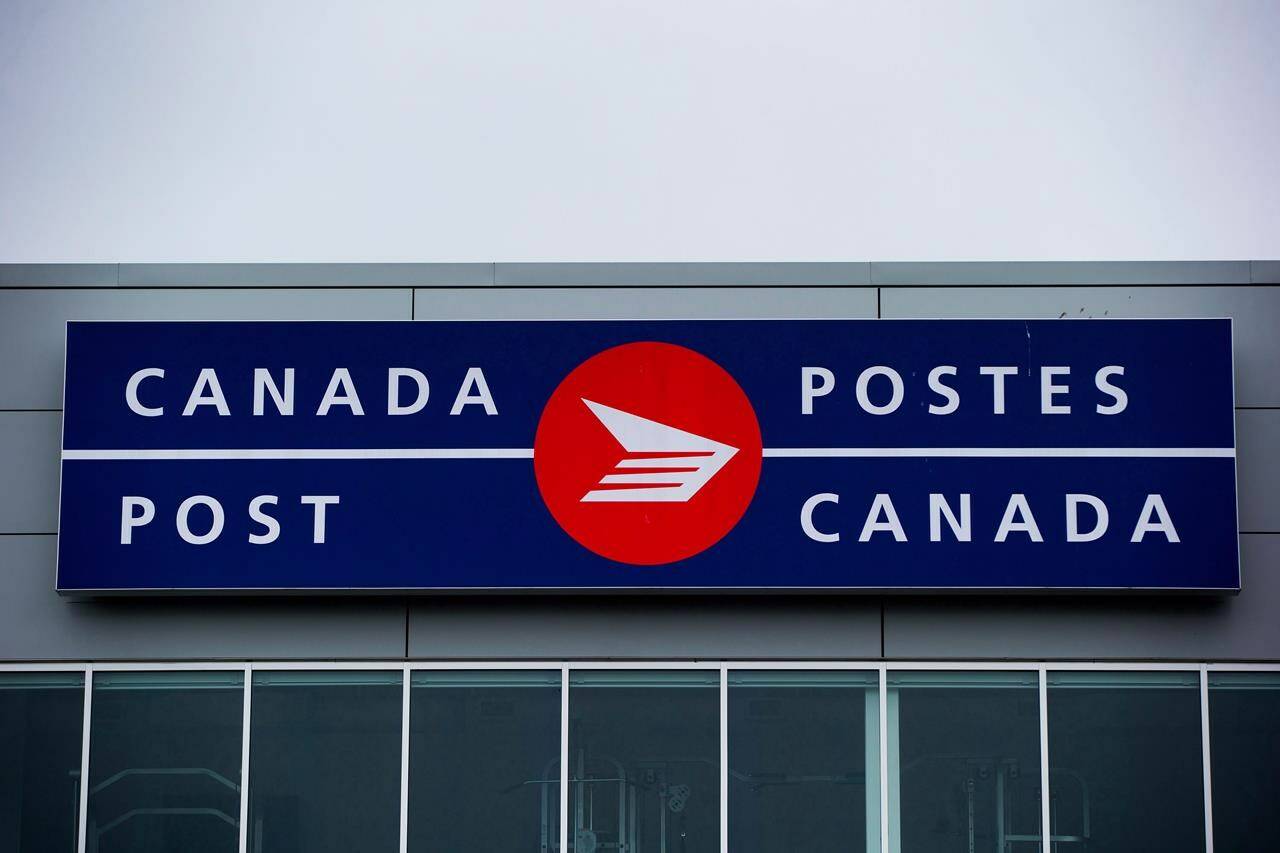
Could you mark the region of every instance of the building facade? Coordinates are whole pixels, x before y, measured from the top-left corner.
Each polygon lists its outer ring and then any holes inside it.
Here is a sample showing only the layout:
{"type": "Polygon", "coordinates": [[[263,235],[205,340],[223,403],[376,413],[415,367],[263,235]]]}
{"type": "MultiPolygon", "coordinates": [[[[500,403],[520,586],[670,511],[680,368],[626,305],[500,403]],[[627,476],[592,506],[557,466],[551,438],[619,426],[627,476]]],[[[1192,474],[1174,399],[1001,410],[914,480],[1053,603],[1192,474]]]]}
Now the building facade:
{"type": "Polygon", "coordinates": [[[718,851],[1272,851],[1280,825],[1280,436],[1280,261],[1163,263],[1030,263],[159,265],[0,265],[0,850],[265,853],[375,851],[604,851],[695,853],[718,851]],[[261,320],[615,319],[788,318],[1098,318],[1228,317],[1233,320],[1240,592],[1236,594],[665,593],[189,596],[62,596],[55,591],[65,322],[84,320],[261,320]]]}

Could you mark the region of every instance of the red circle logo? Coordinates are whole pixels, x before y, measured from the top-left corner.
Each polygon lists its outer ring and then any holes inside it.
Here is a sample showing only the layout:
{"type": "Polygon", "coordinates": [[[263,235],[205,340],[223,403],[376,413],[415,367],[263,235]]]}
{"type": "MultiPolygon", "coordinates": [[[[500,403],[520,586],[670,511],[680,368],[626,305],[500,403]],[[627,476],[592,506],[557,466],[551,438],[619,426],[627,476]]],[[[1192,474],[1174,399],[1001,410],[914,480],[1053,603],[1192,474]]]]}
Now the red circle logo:
{"type": "Polygon", "coordinates": [[[688,558],[715,544],[733,528],[750,504],[759,478],[763,445],[755,412],[741,387],[721,366],[691,349],[667,343],[637,342],[610,348],[583,362],[561,382],[543,409],[534,444],[534,467],[539,490],[553,517],[572,538],[600,556],[629,564],[656,565],[688,558]]]}

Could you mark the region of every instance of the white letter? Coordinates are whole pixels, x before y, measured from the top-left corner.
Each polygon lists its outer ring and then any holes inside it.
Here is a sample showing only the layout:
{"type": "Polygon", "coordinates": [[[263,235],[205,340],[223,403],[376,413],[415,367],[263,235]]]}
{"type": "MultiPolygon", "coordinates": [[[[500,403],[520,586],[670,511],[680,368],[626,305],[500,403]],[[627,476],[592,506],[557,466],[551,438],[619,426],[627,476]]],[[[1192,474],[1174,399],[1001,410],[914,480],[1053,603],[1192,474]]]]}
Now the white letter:
{"type": "Polygon", "coordinates": [[[138,496],[124,496],[122,500],[120,535],[120,544],[128,545],[132,543],[132,529],[148,524],[154,519],[155,511],[154,503],[149,498],[138,496]],[[135,515],[133,511],[136,507],[142,510],[141,515],[135,515]]]}
{"type": "Polygon", "coordinates": [[[1028,532],[1031,542],[1044,542],[1024,494],[1013,494],[1010,498],[997,532],[995,542],[1004,542],[1010,532],[1028,532]],[[1021,520],[1016,522],[1013,520],[1015,512],[1021,520]]]}
{"type": "Polygon", "coordinates": [[[892,533],[896,541],[901,542],[908,541],[889,495],[883,494],[876,494],[859,537],[860,542],[867,542],[875,532],[887,531],[892,533]],[[879,520],[882,514],[886,520],[879,520]]]}
{"type": "Polygon", "coordinates": [[[336,495],[305,495],[300,498],[303,505],[310,504],[314,506],[313,544],[324,544],[325,538],[326,506],[332,504],[337,505],[341,499],[336,495]]]}
{"type": "Polygon", "coordinates": [[[937,366],[931,370],[928,376],[928,383],[930,390],[945,398],[948,402],[942,406],[929,405],[928,410],[930,414],[945,415],[950,414],[956,411],[959,405],[959,394],[952,388],[943,384],[940,380],[941,376],[946,375],[954,376],[957,372],[957,368],[953,366],[937,366]]]}
{"type": "Polygon", "coordinates": [[[833,372],[827,368],[819,367],[802,367],[801,410],[804,415],[813,414],[813,398],[828,395],[835,387],[835,378],[833,372]],[[814,378],[821,379],[821,384],[815,385],[814,378]]]}
{"type": "Polygon", "coordinates": [[[1095,496],[1084,494],[1066,494],[1066,525],[1068,542],[1085,542],[1094,541],[1100,538],[1106,533],[1109,522],[1108,510],[1104,502],[1095,496]],[[1082,503],[1087,503],[1094,509],[1096,516],[1096,522],[1093,530],[1085,533],[1079,533],[1078,507],[1082,503]]]}
{"type": "Polygon", "coordinates": [[[215,370],[211,368],[204,368],[200,372],[183,412],[182,416],[190,416],[198,406],[211,405],[215,406],[220,416],[229,416],[230,412],[218,379],[215,370]],[[207,387],[208,395],[203,394],[207,387]]]}
{"type": "Polygon", "coordinates": [[[138,386],[142,379],[150,377],[164,378],[164,370],[159,368],[146,368],[136,372],[131,376],[126,385],[125,394],[128,407],[135,413],[142,416],[151,417],[162,416],[164,411],[163,407],[147,407],[140,403],[137,396],[138,386]]]}
{"type": "Polygon", "coordinates": [[[414,414],[422,410],[428,402],[429,394],[429,383],[425,374],[418,370],[410,368],[389,368],[388,373],[388,415],[409,415],[414,414]],[[419,391],[414,402],[406,406],[399,405],[399,390],[400,380],[404,377],[411,377],[415,382],[419,391]]]}
{"type": "Polygon", "coordinates": [[[248,541],[253,544],[268,544],[278,539],[280,532],[279,522],[273,517],[266,514],[261,509],[264,504],[277,505],[278,497],[274,495],[261,495],[252,499],[249,505],[249,513],[251,520],[263,525],[268,531],[264,534],[249,533],[248,541]]]}
{"type": "Polygon", "coordinates": [[[1164,533],[1168,541],[1174,543],[1181,542],[1162,498],[1160,494],[1149,494],[1143,507],[1131,538],[1131,542],[1136,543],[1141,542],[1148,532],[1155,532],[1164,533]],[[1153,513],[1159,517],[1159,521],[1152,523],[1151,518],[1153,513]]]}
{"type": "Polygon", "coordinates": [[[1112,365],[1099,369],[1095,376],[1095,384],[1099,390],[1111,396],[1114,400],[1113,404],[1106,405],[1098,404],[1096,408],[1097,413],[1107,415],[1119,414],[1127,408],[1128,398],[1127,393],[1122,389],[1106,380],[1113,375],[1122,376],[1124,372],[1124,366],[1112,365]]]}
{"type": "Polygon", "coordinates": [[[1052,379],[1056,376],[1065,376],[1070,374],[1070,366],[1041,366],[1041,414],[1069,414],[1071,410],[1070,404],[1058,405],[1053,402],[1054,395],[1069,392],[1069,386],[1054,384],[1052,379]]]}
{"type": "Polygon", "coordinates": [[[960,518],[956,517],[942,494],[929,494],[930,529],[930,542],[941,542],[941,519],[944,515],[957,541],[966,542],[972,541],[971,532],[971,495],[967,493],[960,494],[960,518]]]}
{"type": "Polygon", "coordinates": [[[294,413],[294,388],[295,368],[286,368],[284,372],[284,390],[282,394],[267,368],[255,368],[254,373],[253,398],[253,416],[262,416],[264,412],[265,394],[269,391],[279,414],[291,417],[294,413]]]}
{"type": "Polygon", "coordinates": [[[1005,414],[1005,387],[1004,380],[1006,376],[1016,375],[1018,368],[1010,366],[982,366],[979,371],[981,375],[992,375],[993,387],[993,414],[1005,414]]]}
{"type": "Polygon", "coordinates": [[[867,413],[878,415],[886,415],[892,413],[900,406],[903,399],[903,383],[900,375],[891,368],[883,366],[873,366],[862,371],[856,383],[855,392],[858,403],[867,413]],[[878,375],[886,376],[891,381],[892,391],[889,402],[882,406],[877,406],[871,403],[867,393],[870,379],[878,375]]]}
{"type": "Polygon", "coordinates": [[[348,369],[344,368],[338,368],[334,371],[317,412],[317,416],[324,416],[328,414],[330,408],[335,405],[345,405],[349,407],[354,415],[365,415],[348,369]],[[340,385],[343,391],[342,395],[336,394],[340,385]]]}
{"type": "Polygon", "coordinates": [[[221,504],[215,499],[206,495],[195,495],[184,500],[179,506],[176,521],[178,531],[181,538],[191,544],[202,545],[215,541],[222,531],[224,523],[224,513],[221,504]],[[210,509],[212,516],[211,527],[206,534],[198,536],[192,533],[188,525],[188,517],[190,510],[197,504],[205,505],[210,509]]]}
{"type": "Polygon", "coordinates": [[[458,415],[464,406],[470,404],[482,404],[487,415],[496,415],[498,412],[481,368],[472,366],[468,370],[450,411],[450,415],[458,415]],[[475,393],[469,393],[474,386],[475,393]]]}
{"type": "Polygon", "coordinates": [[[838,503],[838,495],[831,493],[819,493],[806,500],[802,507],[800,519],[803,532],[812,540],[825,543],[838,542],[840,538],[840,533],[824,533],[820,531],[813,525],[812,516],[814,510],[820,503],[838,503]]]}

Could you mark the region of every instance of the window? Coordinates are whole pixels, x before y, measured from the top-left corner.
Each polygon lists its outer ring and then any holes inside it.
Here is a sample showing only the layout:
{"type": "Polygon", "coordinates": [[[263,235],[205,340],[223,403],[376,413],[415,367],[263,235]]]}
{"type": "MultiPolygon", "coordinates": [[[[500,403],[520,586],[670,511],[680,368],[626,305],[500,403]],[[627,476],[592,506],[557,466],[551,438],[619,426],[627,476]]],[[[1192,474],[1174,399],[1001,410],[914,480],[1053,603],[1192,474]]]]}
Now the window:
{"type": "Polygon", "coordinates": [[[577,671],[570,673],[569,766],[569,844],[576,853],[617,848],[620,843],[636,853],[719,853],[719,672],[691,670],[651,671],[577,671]]]}
{"type": "Polygon", "coordinates": [[[82,673],[0,672],[0,850],[16,853],[70,853],[76,849],[84,690],[82,673]]]}
{"type": "Polygon", "coordinates": [[[1209,674],[1209,712],[1215,849],[1235,853],[1268,853],[1276,849],[1280,830],[1280,730],[1280,672],[1215,672],[1209,674]]]}
{"type": "Polygon", "coordinates": [[[248,850],[252,853],[396,853],[399,848],[399,828],[402,671],[381,672],[321,671],[253,672],[248,850]]]}
{"type": "Polygon", "coordinates": [[[890,769],[890,820],[892,849],[908,853],[1003,853],[1040,851],[1040,789],[1039,672],[924,672],[890,672],[887,677],[890,769]]]}
{"type": "Polygon", "coordinates": [[[1071,841],[1093,853],[1196,853],[1205,849],[1199,674],[1195,672],[1050,672],[1048,684],[1048,721],[1052,835],[1064,845],[1071,841]]]}
{"type": "Polygon", "coordinates": [[[242,836],[248,853],[400,853],[460,853],[531,850],[546,853],[720,853],[824,853],[828,851],[911,853],[1040,853],[1044,822],[1053,853],[1204,853],[1207,807],[1213,810],[1215,849],[1240,853],[1271,851],[1280,823],[1280,665],[1218,664],[1207,675],[1207,719],[1200,666],[1075,664],[962,663],[870,664],[863,671],[836,664],[654,664],[632,669],[590,663],[492,666],[477,664],[338,664],[314,670],[262,664],[246,687],[244,665],[82,665],[77,671],[43,672],[38,664],[0,664],[0,851],[20,853],[238,853],[242,836]],[[1211,758],[1212,797],[1206,797],[1204,755],[1211,758]],[[91,673],[91,708],[85,708],[85,673],[91,673]]]}
{"type": "Polygon", "coordinates": [[[414,672],[411,679],[409,817],[409,850],[415,853],[463,853],[467,851],[551,850],[558,842],[561,673],[557,671],[466,671],[414,672]]]}
{"type": "Polygon", "coordinates": [[[234,853],[238,850],[243,702],[243,674],[239,672],[100,672],[93,674],[92,733],[90,753],[86,850],[101,853],[234,853]]]}
{"type": "Polygon", "coordinates": [[[879,851],[879,709],[878,673],[853,671],[729,671],[728,682],[729,848],[736,853],[793,853],[797,851],[879,851]]]}

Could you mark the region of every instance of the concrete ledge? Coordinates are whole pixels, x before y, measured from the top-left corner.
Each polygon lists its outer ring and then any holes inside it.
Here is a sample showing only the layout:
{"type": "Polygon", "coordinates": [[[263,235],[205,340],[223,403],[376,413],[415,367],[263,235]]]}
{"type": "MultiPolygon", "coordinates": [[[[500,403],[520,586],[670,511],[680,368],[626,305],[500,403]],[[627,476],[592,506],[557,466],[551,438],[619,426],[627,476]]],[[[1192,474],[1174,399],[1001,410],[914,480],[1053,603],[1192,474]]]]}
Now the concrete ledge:
{"type": "Polygon", "coordinates": [[[1134,262],[945,262],[931,263],[899,262],[876,262],[871,264],[872,284],[887,286],[955,286],[1042,285],[1246,284],[1251,282],[1251,261],[1134,262]]]}
{"type": "Polygon", "coordinates": [[[173,286],[204,287],[363,287],[436,286],[486,286],[493,283],[493,263],[370,263],[190,264],[140,264],[126,263],[120,265],[119,285],[123,287],[133,286],[156,287],[173,286]]]}
{"type": "Polygon", "coordinates": [[[0,287],[114,287],[118,284],[119,265],[112,263],[97,264],[0,264],[0,287]]]}
{"type": "Polygon", "coordinates": [[[0,264],[0,288],[172,287],[452,287],[501,285],[511,287],[582,286],[649,287],[670,286],[899,286],[1202,285],[1280,283],[1280,261],[1244,261],[1130,262],[928,262],[594,263],[210,263],[0,264]]]}
{"type": "Polygon", "coordinates": [[[1250,261],[1252,283],[1280,283],[1280,261],[1250,261]]]}
{"type": "Polygon", "coordinates": [[[497,263],[495,273],[495,283],[502,286],[742,286],[762,285],[815,286],[866,286],[871,283],[870,264],[865,262],[797,263],[497,263]]]}

